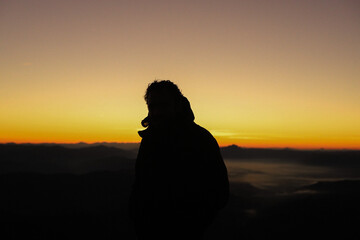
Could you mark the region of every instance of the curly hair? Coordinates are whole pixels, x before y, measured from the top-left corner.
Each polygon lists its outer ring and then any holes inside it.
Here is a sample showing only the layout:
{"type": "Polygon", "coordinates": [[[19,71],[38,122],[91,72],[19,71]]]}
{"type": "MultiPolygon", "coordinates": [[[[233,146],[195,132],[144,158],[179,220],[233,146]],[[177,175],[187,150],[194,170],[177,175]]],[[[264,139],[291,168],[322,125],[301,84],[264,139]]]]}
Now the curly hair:
{"type": "Polygon", "coordinates": [[[152,92],[159,92],[157,91],[163,92],[161,91],[167,92],[170,96],[174,98],[174,100],[180,99],[184,96],[183,95],[181,91],[176,84],[175,84],[169,80],[159,80],[161,81],[156,80],[154,81],[148,85],[146,92],[144,96],[146,103],[148,103],[149,98],[149,94],[152,92]]]}

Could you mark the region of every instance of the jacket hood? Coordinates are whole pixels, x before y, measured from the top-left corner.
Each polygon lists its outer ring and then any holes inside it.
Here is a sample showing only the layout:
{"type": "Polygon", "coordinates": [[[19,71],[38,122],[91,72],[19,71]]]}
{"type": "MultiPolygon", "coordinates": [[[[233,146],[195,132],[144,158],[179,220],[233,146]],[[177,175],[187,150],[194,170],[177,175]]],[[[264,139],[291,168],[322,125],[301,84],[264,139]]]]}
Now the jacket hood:
{"type": "MultiPolygon", "coordinates": [[[[195,117],[193,111],[192,111],[190,103],[187,98],[183,96],[181,100],[180,107],[177,112],[176,120],[174,124],[182,124],[191,123],[194,121],[195,117]]],[[[147,116],[141,121],[141,125],[146,128],[150,126],[151,124],[151,120],[149,116],[147,116]]],[[[146,129],[138,132],[141,137],[143,137],[143,133],[149,129],[146,129]]]]}

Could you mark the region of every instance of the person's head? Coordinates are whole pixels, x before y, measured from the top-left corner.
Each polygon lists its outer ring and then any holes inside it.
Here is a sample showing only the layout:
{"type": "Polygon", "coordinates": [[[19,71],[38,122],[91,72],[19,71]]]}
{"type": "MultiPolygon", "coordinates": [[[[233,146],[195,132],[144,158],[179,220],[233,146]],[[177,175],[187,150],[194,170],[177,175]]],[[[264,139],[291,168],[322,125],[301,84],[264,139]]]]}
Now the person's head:
{"type": "Polygon", "coordinates": [[[181,102],[184,97],[177,85],[169,80],[163,80],[159,81],[155,81],[149,84],[145,94],[144,98],[148,107],[149,114],[148,116],[150,119],[152,125],[156,126],[160,126],[165,125],[175,119],[178,113],[180,106],[181,102]]]}

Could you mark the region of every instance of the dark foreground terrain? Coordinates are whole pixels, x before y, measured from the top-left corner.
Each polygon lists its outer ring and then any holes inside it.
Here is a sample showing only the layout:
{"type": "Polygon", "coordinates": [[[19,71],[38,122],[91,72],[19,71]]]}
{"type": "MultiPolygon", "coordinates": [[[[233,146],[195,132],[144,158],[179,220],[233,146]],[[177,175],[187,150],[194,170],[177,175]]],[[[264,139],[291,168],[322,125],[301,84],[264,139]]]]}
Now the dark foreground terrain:
{"type": "MultiPolygon", "coordinates": [[[[97,147],[85,150],[57,148],[44,150],[44,147],[16,148],[2,146],[0,153],[1,160],[0,189],[0,239],[84,239],[88,238],[109,239],[135,239],[134,232],[128,221],[127,214],[128,199],[134,175],[133,162],[129,160],[133,155],[125,151],[112,148],[97,147]],[[62,158],[74,160],[65,164],[59,162],[62,158]],[[19,165],[26,159],[37,163],[37,167],[30,162],[19,165]],[[54,162],[59,167],[54,167],[54,162]]],[[[329,182],[320,182],[285,192],[280,192],[258,189],[247,183],[231,182],[231,195],[229,203],[206,233],[206,239],[347,239],[360,239],[360,180],[340,180],[329,182]]]]}

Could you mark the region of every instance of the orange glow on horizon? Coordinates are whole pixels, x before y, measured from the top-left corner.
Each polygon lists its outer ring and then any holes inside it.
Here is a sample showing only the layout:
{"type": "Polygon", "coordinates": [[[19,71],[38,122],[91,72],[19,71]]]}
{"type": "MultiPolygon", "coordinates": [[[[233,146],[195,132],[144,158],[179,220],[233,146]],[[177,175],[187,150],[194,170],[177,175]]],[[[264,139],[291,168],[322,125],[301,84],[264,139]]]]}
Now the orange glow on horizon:
{"type": "MultiPolygon", "coordinates": [[[[249,148],[273,148],[280,149],[287,148],[303,150],[319,149],[334,150],[360,150],[360,145],[356,142],[342,142],[344,143],[333,141],[309,141],[305,142],[301,141],[291,141],[287,140],[279,141],[255,142],[239,141],[230,141],[225,139],[221,139],[217,138],[218,143],[220,147],[224,147],[232,145],[236,145],[240,147],[249,148]]],[[[53,140],[48,138],[46,139],[24,139],[22,138],[16,139],[17,138],[5,140],[7,141],[0,140],[0,144],[12,143],[21,144],[40,144],[45,143],[66,144],[70,144],[85,143],[89,144],[105,142],[110,143],[140,143],[140,137],[136,139],[130,139],[127,141],[120,141],[116,139],[107,139],[105,140],[91,139],[83,141],[75,138],[66,140],[53,140]]]]}
{"type": "MultiPolygon", "coordinates": [[[[353,145],[349,144],[344,145],[340,144],[304,144],[290,145],[285,143],[283,144],[249,144],[243,143],[221,144],[219,142],[219,147],[225,147],[233,145],[244,148],[253,148],[276,149],[283,149],[285,148],[301,150],[316,150],[320,149],[329,150],[360,150],[360,147],[356,144],[353,145]]],[[[90,144],[106,142],[109,143],[132,143],[136,144],[141,142],[125,142],[103,141],[55,141],[47,142],[39,140],[38,141],[16,141],[0,142],[0,144],[7,144],[11,143],[20,144],[49,144],[47,143],[54,144],[72,144],[83,143],[90,144]]]]}

